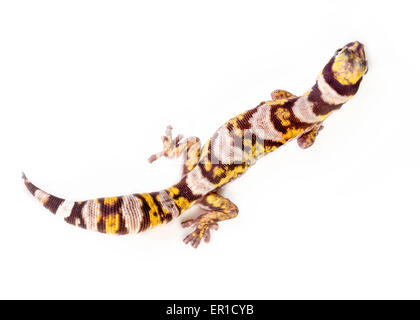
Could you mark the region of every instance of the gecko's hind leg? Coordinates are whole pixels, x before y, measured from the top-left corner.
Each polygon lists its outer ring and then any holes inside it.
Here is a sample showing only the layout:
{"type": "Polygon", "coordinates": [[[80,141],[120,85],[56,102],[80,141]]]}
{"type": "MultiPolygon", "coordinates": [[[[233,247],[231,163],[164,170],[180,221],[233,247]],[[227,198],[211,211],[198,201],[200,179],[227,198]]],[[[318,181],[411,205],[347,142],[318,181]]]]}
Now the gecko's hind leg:
{"type": "Polygon", "coordinates": [[[211,192],[205,196],[198,203],[205,213],[196,218],[187,220],[181,223],[183,227],[195,227],[195,230],[184,239],[185,244],[191,243],[194,248],[197,248],[203,238],[206,243],[210,241],[210,229],[217,230],[218,228],[218,222],[234,218],[238,215],[238,208],[233,202],[221,196],[215,192],[211,192]]]}
{"type": "Polygon", "coordinates": [[[271,95],[272,100],[278,100],[288,98],[296,97],[297,96],[285,90],[277,89],[279,90],[274,90],[271,94],[271,95]]]}
{"type": "Polygon", "coordinates": [[[185,158],[183,166],[182,175],[192,170],[198,162],[200,153],[200,139],[197,137],[191,137],[184,139],[182,135],[179,135],[173,139],[172,134],[172,127],[168,126],[165,133],[165,136],[162,137],[163,146],[163,150],[160,152],[152,155],[148,159],[151,163],[163,156],[169,158],[177,158],[183,154],[185,158]]]}
{"type": "Polygon", "coordinates": [[[163,150],[149,157],[148,161],[151,163],[163,156],[170,158],[174,158],[176,155],[176,149],[179,143],[182,139],[184,137],[180,134],[174,139],[173,140],[172,133],[172,126],[168,125],[165,132],[165,135],[161,137],[161,138],[163,145],[163,150]]]}

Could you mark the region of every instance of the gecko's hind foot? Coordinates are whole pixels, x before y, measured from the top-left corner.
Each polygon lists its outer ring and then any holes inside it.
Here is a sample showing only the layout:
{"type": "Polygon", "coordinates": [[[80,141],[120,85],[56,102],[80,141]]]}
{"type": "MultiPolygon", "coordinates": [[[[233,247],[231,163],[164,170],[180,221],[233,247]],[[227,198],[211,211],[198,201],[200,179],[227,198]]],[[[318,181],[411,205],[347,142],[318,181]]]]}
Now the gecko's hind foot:
{"type": "Polygon", "coordinates": [[[166,129],[165,134],[166,135],[162,136],[163,149],[161,152],[151,155],[148,160],[151,163],[163,156],[170,158],[173,158],[177,156],[177,151],[179,144],[183,137],[180,133],[177,137],[176,136],[173,140],[172,133],[172,126],[168,125],[166,129]]]}
{"type": "Polygon", "coordinates": [[[210,230],[217,230],[218,226],[217,222],[213,222],[210,220],[203,218],[204,215],[194,219],[187,220],[181,223],[182,227],[186,228],[191,227],[196,227],[194,231],[187,236],[183,240],[185,244],[191,243],[192,247],[197,248],[203,238],[207,244],[210,240],[210,230]]]}
{"type": "Polygon", "coordinates": [[[195,248],[199,245],[202,238],[206,242],[210,241],[210,229],[217,230],[218,228],[218,222],[234,218],[238,213],[238,209],[234,203],[215,192],[211,192],[197,202],[205,213],[197,217],[197,218],[184,221],[181,225],[184,227],[195,227],[195,230],[184,239],[185,244],[190,243],[195,248]]]}

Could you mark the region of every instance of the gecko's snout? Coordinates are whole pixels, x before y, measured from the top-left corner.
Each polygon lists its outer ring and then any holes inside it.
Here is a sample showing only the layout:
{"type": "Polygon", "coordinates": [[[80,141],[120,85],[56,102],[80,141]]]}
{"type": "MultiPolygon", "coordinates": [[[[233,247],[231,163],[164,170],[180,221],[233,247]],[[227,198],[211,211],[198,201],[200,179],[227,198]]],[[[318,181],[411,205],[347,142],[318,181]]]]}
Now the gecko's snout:
{"type": "Polygon", "coordinates": [[[363,76],[367,72],[368,68],[368,63],[366,58],[365,49],[364,45],[361,42],[355,41],[347,44],[343,47],[341,49],[337,50],[333,61],[332,70],[337,81],[344,85],[352,85],[357,83],[363,76]]]}
{"type": "Polygon", "coordinates": [[[357,41],[350,43],[347,46],[349,50],[353,52],[360,57],[364,58],[365,57],[364,46],[363,44],[357,41]]]}

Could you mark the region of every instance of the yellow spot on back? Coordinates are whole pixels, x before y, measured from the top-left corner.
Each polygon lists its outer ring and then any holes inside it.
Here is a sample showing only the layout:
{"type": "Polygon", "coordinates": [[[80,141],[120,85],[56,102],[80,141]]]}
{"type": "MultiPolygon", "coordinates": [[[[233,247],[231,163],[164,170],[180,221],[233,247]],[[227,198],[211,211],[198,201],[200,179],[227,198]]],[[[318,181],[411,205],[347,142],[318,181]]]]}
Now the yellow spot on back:
{"type": "Polygon", "coordinates": [[[278,108],[275,113],[277,118],[279,119],[282,125],[282,126],[286,127],[290,125],[291,123],[289,119],[291,115],[289,111],[287,109],[283,108],[278,108]]]}
{"type": "Polygon", "coordinates": [[[218,187],[223,185],[227,183],[238,176],[240,174],[246,171],[248,167],[248,165],[238,165],[232,170],[225,170],[225,177],[224,177],[214,186],[218,187]]]}
{"type": "Polygon", "coordinates": [[[213,170],[213,176],[214,178],[223,174],[224,172],[223,168],[217,167],[216,166],[213,170]]]}
{"type": "Polygon", "coordinates": [[[229,124],[231,124],[233,128],[238,128],[238,120],[240,120],[244,119],[244,115],[248,112],[246,111],[240,114],[235,117],[231,118],[225,125],[226,126],[229,124]]]}

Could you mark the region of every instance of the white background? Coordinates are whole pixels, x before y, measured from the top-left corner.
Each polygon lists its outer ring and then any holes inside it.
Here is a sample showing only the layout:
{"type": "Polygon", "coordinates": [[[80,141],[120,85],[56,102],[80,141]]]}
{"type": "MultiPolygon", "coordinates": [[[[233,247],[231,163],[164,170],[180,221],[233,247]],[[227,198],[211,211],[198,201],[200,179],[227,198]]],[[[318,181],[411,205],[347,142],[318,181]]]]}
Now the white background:
{"type": "MultiPolygon", "coordinates": [[[[420,108],[417,97],[419,77],[418,9],[413,1],[388,2],[384,1],[210,1],[82,1],[2,1],[0,7],[0,137],[1,141],[0,210],[0,298],[140,298],[144,299],[225,298],[318,298],[420,298],[419,122],[420,108]],[[356,97],[326,121],[325,127],[312,148],[302,151],[294,141],[261,160],[241,178],[225,188],[224,194],[238,205],[240,212],[238,218],[221,223],[219,231],[212,233],[212,241],[195,250],[181,242],[188,231],[180,227],[179,220],[139,235],[119,237],[88,232],[64,223],[39,205],[24,188],[20,175],[23,170],[36,185],[53,194],[73,200],[159,190],[177,182],[181,161],[162,159],[152,165],[146,161],[149,155],[161,149],[160,137],[168,123],[186,136],[197,135],[204,141],[225,121],[267,99],[273,89],[285,89],[300,95],[312,86],[318,73],[338,48],[354,39],[365,43],[370,68],[356,97]]],[[[192,209],[184,217],[195,216],[199,211],[192,209]]]]}

